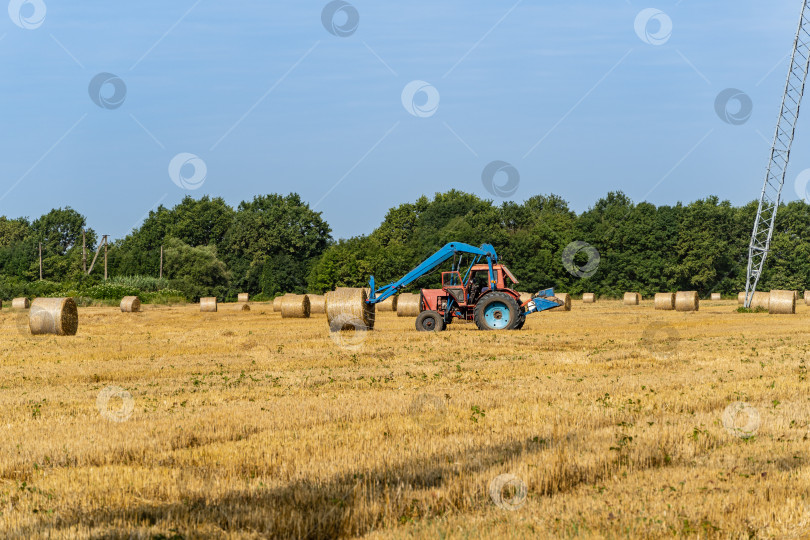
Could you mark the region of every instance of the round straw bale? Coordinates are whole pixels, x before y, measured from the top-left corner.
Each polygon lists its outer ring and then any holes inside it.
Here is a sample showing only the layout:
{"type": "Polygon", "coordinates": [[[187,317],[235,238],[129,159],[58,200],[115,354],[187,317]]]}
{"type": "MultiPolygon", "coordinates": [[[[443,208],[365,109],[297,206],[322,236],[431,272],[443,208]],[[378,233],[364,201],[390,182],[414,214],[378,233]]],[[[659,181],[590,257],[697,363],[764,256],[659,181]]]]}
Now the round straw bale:
{"type": "Polygon", "coordinates": [[[33,335],[50,334],[65,336],[72,336],[77,333],[78,325],[78,313],[76,304],[73,298],[37,298],[32,302],[29,314],[29,329],[33,335]]]}
{"type": "Polygon", "coordinates": [[[326,314],[325,295],[308,295],[310,303],[310,310],[311,314],[326,314]]]}
{"type": "Polygon", "coordinates": [[[12,308],[17,309],[28,309],[30,306],[30,301],[26,296],[21,298],[16,298],[12,300],[12,308]]]}
{"type": "Polygon", "coordinates": [[[120,306],[121,312],[139,312],[141,307],[141,303],[140,299],[136,296],[126,296],[121,300],[120,306]]]}
{"type": "Polygon", "coordinates": [[[303,295],[289,294],[284,296],[281,306],[281,312],[282,318],[309,318],[311,313],[311,305],[308,295],[303,295]]]}
{"type": "Polygon", "coordinates": [[[794,291],[782,290],[770,290],[769,309],[769,314],[795,314],[796,302],[796,297],[794,291]]]}
{"type": "Polygon", "coordinates": [[[756,309],[760,308],[762,309],[769,310],[770,302],[770,293],[766,292],[755,291],[751,302],[750,309],[756,309]]]}
{"type": "Polygon", "coordinates": [[[247,312],[251,310],[250,305],[246,303],[244,303],[243,305],[242,303],[240,310],[244,312],[247,312]]]}
{"type": "Polygon", "coordinates": [[[335,332],[345,330],[372,330],[375,322],[375,305],[367,303],[368,294],[364,288],[338,288],[326,294],[326,313],[330,331],[335,332]]]}
{"type": "Polygon", "coordinates": [[[699,297],[697,291],[680,291],[676,293],[675,300],[675,310],[681,312],[699,311],[699,297]]]}
{"type": "Polygon", "coordinates": [[[722,300],[722,296],[721,293],[711,293],[710,299],[713,301],[718,301],[722,300]]]}
{"type": "Polygon", "coordinates": [[[381,302],[376,305],[376,310],[382,312],[396,312],[398,305],[398,295],[393,295],[382,302],[381,302]]]}
{"type": "Polygon", "coordinates": [[[739,292],[738,295],[737,300],[739,305],[744,305],[746,293],[743,291],[744,292],[739,292]]]}
{"type": "Polygon", "coordinates": [[[595,303],[596,301],[596,297],[595,293],[584,293],[582,297],[583,304],[584,303],[595,303]]]}
{"type": "Polygon", "coordinates": [[[397,317],[417,317],[421,312],[421,294],[403,293],[399,296],[397,308],[397,317]]]}
{"type": "Polygon", "coordinates": [[[239,293],[238,296],[238,302],[248,302],[249,300],[249,293],[239,293]]]}
{"type": "Polygon", "coordinates": [[[638,293],[632,292],[626,292],[624,295],[624,305],[639,305],[642,296],[638,293]]]}
{"type": "Polygon", "coordinates": [[[557,299],[563,301],[561,308],[557,308],[558,310],[567,311],[571,311],[571,298],[569,294],[565,293],[556,293],[555,296],[557,299]]]}
{"type": "Polygon", "coordinates": [[[675,310],[675,293],[656,293],[654,299],[655,310],[675,310]]]}
{"type": "Polygon", "coordinates": [[[810,291],[805,291],[804,294],[804,300],[806,305],[810,306],[810,291]]]}
{"type": "Polygon", "coordinates": [[[520,303],[523,304],[527,303],[532,298],[532,294],[531,293],[523,292],[519,292],[520,298],[520,303]]]}
{"type": "Polygon", "coordinates": [[[283,296],[278,296],[274,298],[273,303],[273,311],[275,312],[279,312],[281,311],[281,307],[283,300],[283,296]]]}
{"type": "Polygon", "coordinates": [[[200,312],[217,312],[217,297],[204,297],[200,299],[200,312]]]}

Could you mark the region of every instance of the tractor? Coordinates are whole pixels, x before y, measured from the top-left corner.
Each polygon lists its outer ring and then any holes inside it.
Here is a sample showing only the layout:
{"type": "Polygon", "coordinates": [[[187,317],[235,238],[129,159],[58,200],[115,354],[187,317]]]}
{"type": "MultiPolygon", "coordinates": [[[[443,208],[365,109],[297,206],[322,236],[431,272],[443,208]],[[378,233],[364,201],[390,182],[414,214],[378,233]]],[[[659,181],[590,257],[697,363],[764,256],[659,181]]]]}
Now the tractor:
{"type": "Polygon", "coordinates": [[[474,322],[480,330],[517,330],[523,327],[526,315],[559,307],[564,303],[555,297],[553,289],[547,289],[534,294],[528,302],[521,303],[519,293],[508,286],[507,279],[515,286],[519,282],[505,265],[498,262],[498,257],[493,246],[487,243],[478,248],[464,243],[450,242],[399,280],[376,290],[374,276],[370,280],[370,294],[367,302],[373,305],[383,301],[452,258],[454,262],[450,271],[442,272],[442,289],[422,289],[420,297],[421,311],[415,322],[417,331],[442,331],[455,319],[474,322]],[[471,260],[465,271],[463,260],[465,255],[470,256],[471,260]]]}

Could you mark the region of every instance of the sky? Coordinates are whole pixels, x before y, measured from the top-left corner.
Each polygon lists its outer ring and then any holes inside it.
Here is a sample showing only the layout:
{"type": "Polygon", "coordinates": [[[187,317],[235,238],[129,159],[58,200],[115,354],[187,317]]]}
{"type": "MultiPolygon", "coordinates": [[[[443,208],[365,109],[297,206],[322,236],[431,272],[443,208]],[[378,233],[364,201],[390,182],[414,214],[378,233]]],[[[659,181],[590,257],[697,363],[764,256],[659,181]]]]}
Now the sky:
{"type": "MultiPolygon", "coordinates": [[[[372,232],[391,207],[455,188],[498,202],[554,193],[581,213],[610,191],[621,190],[636,202],[670,205],[716,195],[739,206],[757,198],[761,190],[802,4],[799,0],[766,2],[747,0],[662,0],[654,4],[627,0],[382,2],[344,1],[191,0],[122,2],[98,1],[10,0],[7,15],[0,9],[0,215],[35,218],[53,208],[69,206],[87,216],[89,226],[113,239],[124,237],[160,204],[171,208],[187,195],[221,197],[234,206],[259,194],[296,192],[325,217],[337,239],[372,232]]],[[[801,118],[782,199],[806,197],[795,181],[810,167],[810,118],[801,118]]]]}

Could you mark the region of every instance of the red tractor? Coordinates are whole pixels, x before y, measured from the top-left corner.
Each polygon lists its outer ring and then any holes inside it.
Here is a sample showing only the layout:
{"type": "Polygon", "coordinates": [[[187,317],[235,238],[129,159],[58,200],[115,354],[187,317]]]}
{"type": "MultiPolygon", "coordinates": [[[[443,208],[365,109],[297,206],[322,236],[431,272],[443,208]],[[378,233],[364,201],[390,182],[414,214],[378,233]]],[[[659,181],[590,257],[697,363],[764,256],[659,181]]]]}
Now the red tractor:
{"type": "Polygon", "coordinates": [[[442,289],[422,289],[421,294],[421,312],[416,320],[416,329],[420,331],[442,331],[454,318],[474,322],[480,330],[515,330],[523,328],[527,314],[559,307],[563,303],[555,298],[552,288],[535,294],[527,303],[521,303],[519,293],[507,286],[507,277],[513,285],[519,282],[504,264],[499,264],[494,248],[486,243],[479,248],[461,243],[449,243],[401,279],[376,291],[373,276],[370,281],[371,293],[368,303],[375,304],[397,293],[399,289],[425,275],[449,259],[468,254],[473,255],[473,262],[465,272],[461,272],[461,257],[453,266],[453,270],[442,273],[442,289]]]}

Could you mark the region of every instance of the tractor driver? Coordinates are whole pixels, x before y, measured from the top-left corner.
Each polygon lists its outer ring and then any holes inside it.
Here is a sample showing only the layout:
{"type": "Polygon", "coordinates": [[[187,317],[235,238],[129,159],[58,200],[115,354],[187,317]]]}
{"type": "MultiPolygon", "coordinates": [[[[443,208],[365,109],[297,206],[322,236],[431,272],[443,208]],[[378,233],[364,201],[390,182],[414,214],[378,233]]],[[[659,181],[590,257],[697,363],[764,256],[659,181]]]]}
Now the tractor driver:
{"type": "Polygon", "coordinates": [[[475,303],[482,294],[489,291],[488,276],[486,272],[479,272],[474,275],[470,291],[470,302],[475,303]]]}

